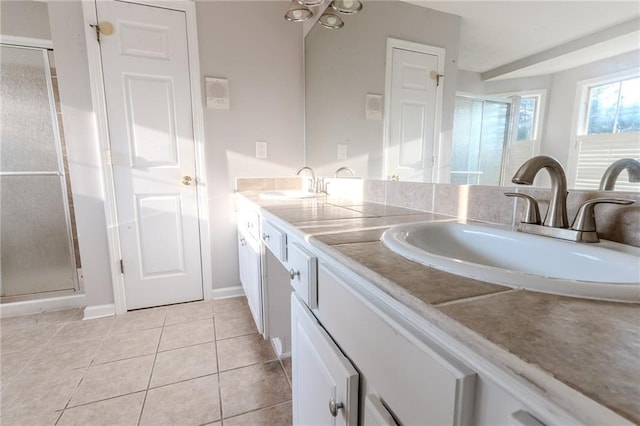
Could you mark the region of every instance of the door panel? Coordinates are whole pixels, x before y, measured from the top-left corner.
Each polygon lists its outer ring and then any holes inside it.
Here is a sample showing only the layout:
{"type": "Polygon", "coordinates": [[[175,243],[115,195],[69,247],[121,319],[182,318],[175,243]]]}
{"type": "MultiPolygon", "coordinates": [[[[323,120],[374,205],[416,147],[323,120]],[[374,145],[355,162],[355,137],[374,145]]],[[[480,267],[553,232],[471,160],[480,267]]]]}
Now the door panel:
{"type": "Polygon", "coordinates": [[[203,295],[196,190],[196,184],[183,184],[183,176],[190,176],[195,183],[195,159],[185,12],[114,1],[97,1],[98,20],[110,22],[114,27],[114,34],[101,36],[101,48],[120,238],[124,269],[126,309],[133,309],[202,299],[203,295]]]}
{"type": "Polygon", "coordinates": [[[132,163],[135,168],[166,166],[178,166],[178,141],[175,129],[176,118],[175,113],[175,102],[173,98],[173,85],[170,78],[151,76],[143,76],[124,74],[123,78],[125,83],[125,108],[127,109],[126,122],[131,139],[132,155],[132,163]]]}

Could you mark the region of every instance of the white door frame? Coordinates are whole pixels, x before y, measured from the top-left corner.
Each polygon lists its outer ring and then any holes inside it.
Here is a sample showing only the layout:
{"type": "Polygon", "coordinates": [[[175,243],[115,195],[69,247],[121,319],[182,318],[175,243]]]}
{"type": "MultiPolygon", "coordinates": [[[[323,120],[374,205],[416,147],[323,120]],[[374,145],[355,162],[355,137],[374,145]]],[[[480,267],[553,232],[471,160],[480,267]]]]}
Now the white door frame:
{"type": "MultiPolygon", "coordinates": [[[[82,1],[83,12],[93,107],[95,115],[101,156],[103,186],[105,193],[105,214],[110,266],[116,315],[127,312],[125,296],[124,278],[120,269],[121,250],[116,207],[116,197],[110,151],[110,145],[100,50],[95,31],[90,25],[97,23],[97,13],[94,1],[82,1]]],[[[200,80],[200,71],[195,2],[191,0],[174,0],[168,1],[146,0],[116,0],[137,4],[157,7],[185,12],[188,46],[190,84],[196,164],[196,183],[198,206],[199,230],[203,293],[204,299],[212,299],[213,293],[210,248],[209,221],[205,159],[204,121],[200,80]]]]}
{"type": "MultiPolygon", "coordinates": [[[[385,98],[383,130],[383,150],[384,154],[382,179],[387,180],[389,175],[388,165],[386,159],[386,153],[389,146],[391,95],[393,60],[393,49],[395,48],[437,56],[438,58],[438,66],[437,73],[442,76],[444,75],[446,50],[442,48],[414,42],[387,37],[385,73],[385,98]]],[[[434,125],[434,140],[433,153],[434,159],[432,169],[432,182],[436,182],[438,174],[440,160],[441,128],[443,101],[443,89],[444,85],[441,82],[436,89],[436,99],[434,125]]]]}

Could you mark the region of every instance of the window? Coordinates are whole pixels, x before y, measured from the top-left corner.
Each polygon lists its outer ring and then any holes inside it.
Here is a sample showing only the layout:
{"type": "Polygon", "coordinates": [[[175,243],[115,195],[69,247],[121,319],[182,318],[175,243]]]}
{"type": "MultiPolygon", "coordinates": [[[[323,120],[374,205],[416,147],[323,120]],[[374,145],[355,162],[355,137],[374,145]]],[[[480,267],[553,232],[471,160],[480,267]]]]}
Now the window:
{"type": "Polygon", "coordinates": [[[640,77],[588,87],[588,105],[586,134],[640,132],[640,77]]]}
{"type": "MultiPolygon", "coordinates": [[[[570,153],[568,170],[569,184],[577,189],[598,189],[602,176],[609,165],[616,160],[627,157],[640,159],[640,70],[603,77],[578,83],[578,101],[576,111],[575,142],[570,153]]],[[[640,183],[629,183],[626,171],[620,175],[616,184],[616,190],[631,191],[640,191],[640,183]]]]}

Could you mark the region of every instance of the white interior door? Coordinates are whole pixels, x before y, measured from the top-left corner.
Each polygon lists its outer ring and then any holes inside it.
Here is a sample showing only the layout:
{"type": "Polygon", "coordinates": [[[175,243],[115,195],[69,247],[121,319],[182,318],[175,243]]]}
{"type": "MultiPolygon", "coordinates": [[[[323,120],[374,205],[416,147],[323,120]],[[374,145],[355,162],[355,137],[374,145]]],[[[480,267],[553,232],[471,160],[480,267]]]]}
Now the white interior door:
{"type": "Polygon", "coordinates": [[[102,32],[100,40],[120,238],[123,262],[126,308],[133,309],[203,299],[203,293],[195,173],[195,159],[185,12],[115,1],[96,1],[98,21],[112,23],[114,31],[111,35],[102,32]]]}
{"type": "Polygon", "coordinates": [[[386,151],[386,170],[389,177],[394,176],[403,181],[433,182],[436,111],[437,111],[437,91],[438,57],[439,56],[395,47],[391,51],[391,58],[386,59],[391,63],[390,78],[387,96],[389,97],[388,120],[388,135],[386,151]]]}

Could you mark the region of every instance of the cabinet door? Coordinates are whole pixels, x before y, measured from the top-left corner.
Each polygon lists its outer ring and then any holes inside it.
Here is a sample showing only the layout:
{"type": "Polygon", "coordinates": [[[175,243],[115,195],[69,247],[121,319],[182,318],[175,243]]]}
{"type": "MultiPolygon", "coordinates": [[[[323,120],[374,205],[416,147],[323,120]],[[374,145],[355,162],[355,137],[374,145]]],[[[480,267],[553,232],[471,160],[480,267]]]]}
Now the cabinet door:
{"type": "Polygon", "coordinates": [[[294,425],[357,425],[358,397],[358,373],[348,360],[341,352],[308,309],[294,293],[291,298],[292,318],[292,354],[293,420],[294,425]]]}
{"type": "Polygon", "coordinates": [[[244,291],[247,298],[248,304],[258,330],[261,334],[263,331],[262,306],[261,264],[259,243],[250,237],[239,232],[238,251],[239,249],[239,270],[240,280],[244,291]]]}

